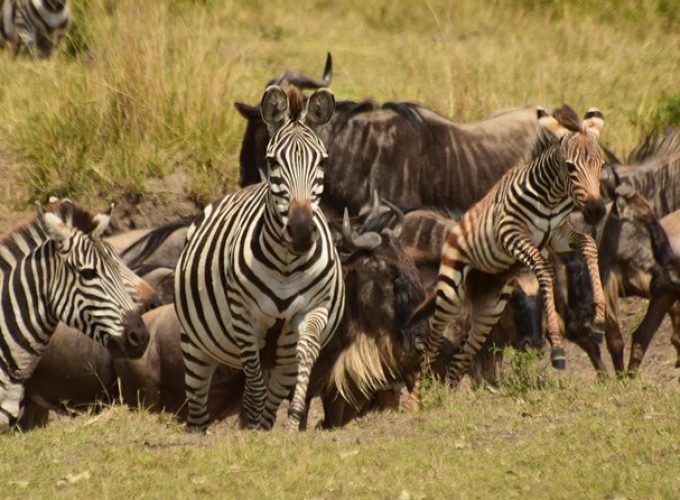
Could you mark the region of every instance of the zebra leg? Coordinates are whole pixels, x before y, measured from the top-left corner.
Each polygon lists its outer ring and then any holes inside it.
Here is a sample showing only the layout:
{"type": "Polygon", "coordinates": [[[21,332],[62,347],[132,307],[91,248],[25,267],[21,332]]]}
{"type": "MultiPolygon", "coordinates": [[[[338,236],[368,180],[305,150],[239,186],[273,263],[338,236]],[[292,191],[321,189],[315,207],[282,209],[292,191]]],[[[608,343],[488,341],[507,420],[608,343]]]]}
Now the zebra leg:
{"type": "Polygon", "coordinates": [[[435,360],[439,354],[444,340],[444,333],[450,324],[459,320],[466,298],[465,280],[470,269],[468,265],[461,261],[444,257],[441,263],[435,293],[435,310],[430,322],[430,333],[427,339],[423,361],[426,364],[435,360]]]}
{"type": "Polygon", "coordinates": [[[187,423],[189,430],[202,432],[206,430],[210,417],[208,406],[208,398],[211,380],[217,366],[216,362],[205,353],[190,342],[186,335],[182,334],[181,343],[185,369],[185,390],[188,408],[187,423]]]}
{"type": "Polygon", "coordinates": [[[557,228],[551,237],[549,244],[551,249],[558,253],[563,253],[578,250],[583,254],[591,281],[593,290],[593,298],[595,305],[595,316],[593,322],[591,334],[599,344],[604,340],[606,325],[606,300],[601,281],[599,271],[597,251],[597,246],[593,238],[589,235],[576,230],[569,222],[566,222],[557,228]]]}
{"type": "Polygon", "coordinates": [[[0,379],[0,434],[8,432],[11,428],[15,426],[23,412],[23,400],[25,391],[23,383],[11,382],[5,382],[0,379]]]}
{"type": "Polygon", "coordinates": [[[473,305],[471,317],[471,326],[462,349],[454,355],[453,359],[447,368],[447,380],[452,387],[457,386],[468,371],[474,357],[486,340],[489,334],[499,320],[513,291],[512,283],[505,283],[499,293],[487,298],[482,302],[473,305]]]}
{"type": "Polygon", "coordinates": [[[294,330],[298,335],[298,341],[296,350],[297,360],[297,378],[293,395],[288,412],[288,429],[293,430],[298,430],[305,411],[306,397],[311,371],[319,355],[321,335],[326,328],[328,321],[328,307],[319,307],[303,315],[294,318],[292,325],[294,330]]]}
{"type": "Polygon", "coordinates": [[[260,422],[262,428],[268,430],[272,428],[276,420],[276,416],[282,400],[290,396],[293,387],[295,387],[297,371],[297,365],[294,363],[283,366],[278,366],[271,370],[265,400],[263,413],[260,422]]]}
{"type": "Polygon", "coordinates": [[[521,263],[531,269],[536,275],[543,298],[543,304],[547,321],[548,336],[551,346],[551,361],[554,368],[562,370],[566,368],[566,355],[562,346],[558,315],[556,310],[553,285],[554,281],[552,266],[548,260],[542,256],[539,250],[525,234],[515,231],[508,234],[503,243],[505,249],[521,263]]]}

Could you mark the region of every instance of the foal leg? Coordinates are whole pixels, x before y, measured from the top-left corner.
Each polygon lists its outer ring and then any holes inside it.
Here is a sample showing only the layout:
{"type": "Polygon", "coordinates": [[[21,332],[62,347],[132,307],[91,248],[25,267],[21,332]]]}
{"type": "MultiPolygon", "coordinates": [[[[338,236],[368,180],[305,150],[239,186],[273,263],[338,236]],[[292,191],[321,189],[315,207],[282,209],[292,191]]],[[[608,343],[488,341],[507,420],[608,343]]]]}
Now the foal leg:
{"type": "Polygon", "coordinates": [[[552,267],[549,261],[541,255],[539,250],[525,234],[516,231],[507,235],[502,243],[507,251],[521,263],[530,268],[536,275],[543,298],[543,305],[546,314],[548,334],[548,338],[551,344],[551,361],[554,368],[562,370],[566,368],[566,357],[562,342],[558,317],[555,305],[553,284],[554,280],[552,267]]]}
{"type": "Polygon", "coordinates": [[[483,302],[473,305],[471,317],[471,326],[470,331],[461,350],[455,354],[447,369],[447,380],[453,387],[457,386],[462,378],[469,369],[474,357],[486,340],[489,334],[500,318],[511,295],[513,287],[510,283],[505,283],[500,292],[494,296],[485,298],[483,302]]]}

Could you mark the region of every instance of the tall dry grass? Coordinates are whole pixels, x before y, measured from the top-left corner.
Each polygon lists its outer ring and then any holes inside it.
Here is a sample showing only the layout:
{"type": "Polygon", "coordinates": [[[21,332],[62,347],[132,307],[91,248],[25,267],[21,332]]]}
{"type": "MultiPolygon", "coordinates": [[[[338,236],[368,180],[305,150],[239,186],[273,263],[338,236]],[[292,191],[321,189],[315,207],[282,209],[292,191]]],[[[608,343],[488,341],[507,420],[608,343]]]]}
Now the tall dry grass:
{"type": "Polygon", "coordinates": [[[530,102],[550,104],[570,103],[581,111],[594,104],[602,109],[608,119],[603,139],[617,153],[631,149],[645,127],[674,113],[680,78],[680,19],[677,0],[619,0],[615,2],[501,1],[492,2],[427,0],[420,2],[393,0],[331,2],[327,0],[274,1],[192,1],[76,0],[74,28],[60,55],[48,61],[11,60],[7,54],[0,55],[0,154],[11,155],[19,175],[16,205],[50,194],[114,198],[123,194],[144,195],[148,179],[182,169],[188,177],[187,195],[203,204],[237,185],[238,151],[244,123],[231,104],[236,100],[256,103],[267,79],[289,67],[319,76],[327,49],[335,58],[334,92],[338,98],[418,101],[457,121],[476,120],[497,110],[530,102]]]}

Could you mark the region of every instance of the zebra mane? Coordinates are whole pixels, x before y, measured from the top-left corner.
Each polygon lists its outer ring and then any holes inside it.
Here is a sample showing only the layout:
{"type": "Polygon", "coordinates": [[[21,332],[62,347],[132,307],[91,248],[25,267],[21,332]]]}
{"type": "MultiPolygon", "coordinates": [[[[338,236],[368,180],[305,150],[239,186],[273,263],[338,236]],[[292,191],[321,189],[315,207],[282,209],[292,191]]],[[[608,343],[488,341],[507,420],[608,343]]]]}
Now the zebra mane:
{"type": "Polygon", "coordinates": [[[293,121],[297,121],[300,117],[302,112],[303,96],[302,92],[297,86],[291,85],[286,89],[286,93],[288,100],[289,111],[290,119],[293,121]]]}
{"type": "Polygon", "coordinates": [[[626,158],[626,164],[639,164],[658,156],[680,153],[680,132],[668,126],[663,132],[657,129],[644,137],[641,142],[630,151],[626,158]]]}
{"type": "MultiPolygon", "coordinates": [[[[35,215],[0,238],[0,266],[5,267],[18,257],[26,254],[39,246],[47,240],[47,236],[42,228],[35,215]],[[14,259],[8,259],[10,254],[14,259]]],[[[50,212],[55,214],[72,227],[77,229],[86,234],[92,232],[97,226],[91,213],[70,201],[56,201],[44,206],[46,212],[50,212]]]]}

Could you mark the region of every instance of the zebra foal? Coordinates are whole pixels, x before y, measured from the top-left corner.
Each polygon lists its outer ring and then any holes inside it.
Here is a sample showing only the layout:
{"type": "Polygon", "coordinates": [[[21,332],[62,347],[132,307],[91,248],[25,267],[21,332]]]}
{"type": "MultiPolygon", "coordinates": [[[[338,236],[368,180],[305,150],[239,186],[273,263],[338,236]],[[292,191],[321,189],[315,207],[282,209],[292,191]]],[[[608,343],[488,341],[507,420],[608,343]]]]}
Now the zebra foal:
{"type": "Polygon", "coordinates": [[[426,343],[426,354],[433,360],[442,346],[444,330],[466,303],[471,305],[471,326],[460,349],[447,368],[447,381],[455,387],[467,370],[472,359],[501,315],[511,292],[508,277],[518,265],[527,266],[536,274],[544,300],[553,367],[564,370],[566,363],[553,296],[553,274],[549,261],[542,253],[543,249],[558,253],[579,250],[584,254],[593,286],[595,307],[595,333],[603,331],[605,320],[605,301],[598,270],[596,245],[591,236],[575,230],[567,218],[574,209],[582,209],[587,222],[595,222],[604,215],[605,209],[600,194],[599,180],[604,161],[597,139],[605,122],[600,110],[590,109],[581,124],[574,110],[565,105],[550,116],[538,109],[539,121],[543,129],[535,146],[530,161],[511,170],[455,225],[444,243],[435,293],[414,314],[411,321],[431,313],[431,331],[426,343]]]}
{"type": "Polygon", "coordinates": [[[131,290],[143,292],[143,282],[133,274],[100,238],[110,219],[108,214],[91,215],[68,200],[50,204],[47,211],[36,203],[37,217],[31,222],[15,230],[0,241],[0,432],[5,432],[16,423],[23,410],[24,382],[30,377],[59,321],[76,328],[109,348],[113,355],[140,357],[148,344],[149,334],[141,318],[139,308],[130,295],[131,290]]]}
{"type": "Polygon", "coordinates": [[[246,381],[243,403],[248,427],[270,429],[281,401],[293,393],[288,413],[290,428],[297,428],[304,411],[310,372],[322,347],[327,344],[341,319],[344,307],[344,287],[340,265],[327,222],[319,207],[327,151],[312,128],[327,122],[334,112],[335,100],[328,89],[316,90],[303,110],[301,91],[291,86],[284,92],[279,86],[269,86],[262,97],[261,111],[271,137],[267,149],[267,180],[230,194],[208,206],[203,215],[189,230],[186,245],[176,268],[175,305],[183,331],[181,342],[186,370],[185,386],[189,412],[189,429],[204,429],[208,422],[207,400],[210,381],[218,363],[244,370],[246,381]]]}
{"type": "Polygon", "coordinates": [[[13,48],[13,55],[15,56],[22,52],[48,58],[65,33],[70,22],[69,0],[0,0],[0,47],[9,43],[13,48]]]}

